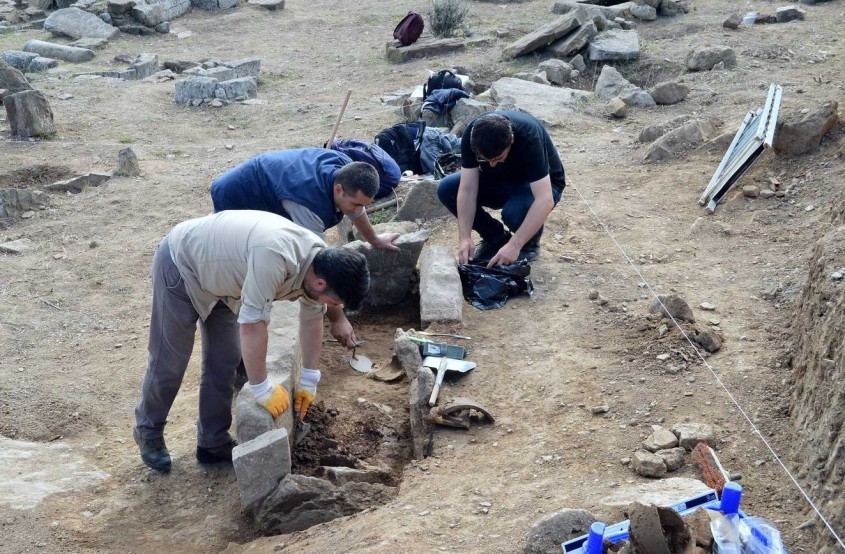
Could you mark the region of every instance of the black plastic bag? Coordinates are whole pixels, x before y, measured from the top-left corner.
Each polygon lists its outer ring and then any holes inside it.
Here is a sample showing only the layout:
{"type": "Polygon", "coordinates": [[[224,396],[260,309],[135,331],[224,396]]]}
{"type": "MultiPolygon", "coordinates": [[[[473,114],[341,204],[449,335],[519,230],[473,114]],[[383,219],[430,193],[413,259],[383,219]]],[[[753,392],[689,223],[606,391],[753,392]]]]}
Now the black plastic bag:
{"type": "Polygon", "coordinates": [[[464,298],[479,310],[497,309],[504,306],[508,298],[524,294],[533,295],[533,285],[530,278],[530,264],[526,261],[520,261],[509,265],[498,265],[488,269],[485,263],[471,263],[459,265],[459,272],[461,279],[464,298]]]}

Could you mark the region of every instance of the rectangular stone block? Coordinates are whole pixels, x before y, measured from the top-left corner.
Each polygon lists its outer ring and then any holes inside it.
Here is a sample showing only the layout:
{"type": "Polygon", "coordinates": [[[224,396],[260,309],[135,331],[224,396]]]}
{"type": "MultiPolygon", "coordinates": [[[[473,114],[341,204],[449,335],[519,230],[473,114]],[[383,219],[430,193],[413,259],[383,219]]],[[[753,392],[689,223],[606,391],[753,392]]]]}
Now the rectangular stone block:
{"type": "Polygon", "coordinates": [[[153,27],[165,21],[166,21],[164,11],[160,5],[153,4],[151,5],[142,5],[133,7],[131,14],[137,22],[149,27],[153,27]]]}
{"type": "Polygon", "coordinates": [[[291,454],[287,430],[282,428],[270,431],[248,442],[239,444],[233,449],[232,460],[238,484],[242,507],[249,512],[253,511],[258,505],[263,500],[275,490],[280,482],[291,471],[291,454]]]}
{"type": "Polygon", "coordinates": [[[449,248],[443,247],[433,247],[423,250],[420,259],[420,315],[423,328],[432,323],[462,323],[462,316],[463,296],[461,282],[456,263],[449,248]]]}
{"type": "Polygon", "coordinates": [[[447,39],[422,40],[407,46],[403,46],[397,41],[391,41],[386,44],[386,59],[392,63],[403,63],[410,60],[425,57],[425,58],[464,51],[466,48],[466,44],[463,38],[445,38],[447,39]]]}
{"type": "Polygon", "coordinates": [[[135,79],[142,79],[147,77],[160,70],[160,66],[158,64],[158,56],[154,54],[144,53],[138,55],[129,68],[135,70],[136,74],[135,79]]]}
{"type": "Polygon", "coordinates": [[[268,327],[268,346],[265,364],[268,376],[272,382],[283,386],[291,395],[291,407],[275,421],[266,409],[257,404],[252,394],[245,387],[238,395],[236,406],[236,435],[239,442],[243,443],[251,440],[268,431],[282,427],[292,434],[293,426],[293,417],[292,412],[294,387],[299,381],[301,366],[301,354],[299,344],[299,302],[279,301],[273,304],[271,323],[268,327]]]}
{"type": "Polygon", "coordinates": [[[230,80],[219,83],[215,91],[215,97],[224,100],[230,101],[243,100],[257,97],[257,83],[255,77],[244,77],[230,80]]]}
{"type": "Polygon", "coordinates": [[[214,92],[217,86],[218,80],[210,77],[190,77],[176,82],[175,89],[175,99],[177,104],[186,104],[193,100],[199,100],[210,99],[214,97],[214,92]]]}
{"type": "Polygon", "coordinates": [[[248,59],[232,60],[234,61],[225,62],[225,66],[235,71],[235,78],[250,77],[259,77],[260,69],[261,58],[246,58],[248,59]]]}
{"type": "Polygon", "coordinates": [[[191,0],[148,0],[149,4],[159,5],[162,9],[168,18],[167,20],[180,16],[188,12],[191,7],[191,0]]]}
{"type": "Polygon", "coordinates": [[[512,59],[543,47],[565,36],[582,25],[588,18],[584,10],[575,10],[560,17],[515,41],[503,50],[503,59],[512,59]]]}
{"type": "Polygon", "coordinates": [[[214,78],[221,82],[224,81],[228,81],[237,78],[237,72],[233,69],[223,66],[219,66],[208,69],[204,69],[199,75],[214,78]]]}

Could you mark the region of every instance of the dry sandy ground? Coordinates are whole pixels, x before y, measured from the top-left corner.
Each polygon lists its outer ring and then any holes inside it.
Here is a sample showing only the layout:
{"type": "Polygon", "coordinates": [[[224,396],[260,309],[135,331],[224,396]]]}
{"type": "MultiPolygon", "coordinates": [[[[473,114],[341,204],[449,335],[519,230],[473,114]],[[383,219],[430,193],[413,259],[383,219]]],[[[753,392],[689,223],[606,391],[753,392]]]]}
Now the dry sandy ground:
{"type": "MultiPolygon", "coordinates": [[[[766,185],[772,177],[793,190],[783,199],[750,201],[732,193],[714,216],[706,216],[696,201],[722,156],[702,149],[665,165],[645,166],[636,136],[643,127],[683,113],[719,117],[731,133],[747,110],[760,106],[773,78],[784,85],[784,107],[801,108],[842,97],[841,1],[808,8],[807,21],[727,32],[720,24],[730,11],[775,11],[776,3],[693,0],[693,13],[640,26],[645,61],[621,71],[644,86],[680,74],[684,56],[693,45],[726,44],[738,51],[737,69],[685,76],[694,91],[682,105],[634,111],[620,122],[577,113],[553,132],[571,183],[548,223],[542,259],[532,267],[537,293],[493,312],[465,309],[465,329],[478,370],[443,393],[471,396],[494,410],[497,424],[463,431],[437,430],[434,457],[421,464],[406,464],[398,497],[388,505],[285,537],[259,538],[240,512],[232,470],[201,468],[193,461],[198,365],[192,362],[166,434],[175,462],[171,475],[152,474],[142,466],[131,438],[132,412],[144,366],[149,297],[149,266],[155,244],[175,223],[211,211],[205,186],[214,175],[263,150],[322,144],[346,88],[355,92],[339,135],[368,138],[397,119],[376,100],[380,94],[422,83],[427,72],[458,63],[486,80],[535,67],[537,58],[498,62],[501,44],[455,56],[394,66],[383,60],[383,45],[401,15],[422,5],[374,0],[293,2],[275,14],[246,6],[215,15],[196,11],[173,22],[170,36],[120,37],[98,53],[94,65],[105,68],[116,53],[155,52],[163,59],[262,57],[261,105],[185,109],[173,103],[173,84],[41,78],[34,85],[50,95],[60,135],[50,142],[0,144],[0,175],[45,163],[75,173],[112,169],[120,149],[130,144],[140,157],[142,177],[118,179],[76,195],[55,196],[53,207],[0,232],[0,238],[30,237],[39,247],[23,257],[3,256],[0,266],[0,434],[11,439],[70,445],[70,455],[109,475],[73,492],[52,495],[28,510],[0,505],[0,552],[141,552],[272,551],[279,543],[299,552],[501,552],[521,550],[526,532],[536,519],[565,507],[588,509],[607,522],[621,519],[620,510],[601,505],[602,497],[643,480],[618,461],[634,451],[654,423],[707,422],[717,426],[725,466],[744,475],[746,510],[777,522],[791,552],[811,552],[806,543],[815,531],[796,528],[809,517],[807,506],[707,368],[698,362],[673,375],[655,357],[685,347],[676,330],[658,341],[655,324],[646,319],[649,291],[639,286],[645,279],[657,293],[675,291],[687,297],[702,322],[717,318],[727,341],[708,363],[791,468],[801,454],[790,452],[791,429],[787,412],[791,310],[806,274],[805,258],[830,194],[844,182],[834,134],[817,154],[790,160],[766,154],[741,183],[766,185]],[[605,230],[609,230],[643,277],[634,271],[605,230]],[[611,412],[594,417],[588,407],[606,403],[611,412]],[[587,298],[594,288],[608,301],[604,306],[587,298]],[[773,302],[761,295],[777,286],[783,291],[773,302]],[[717,306],[713,314],[696,309],[704,300],[717,306]]],[[[332,373],[319,394],[343,416],[358,409],[358,396],[392,405],[394,417],[404,417],[405,387],[361,380],[344,366],[338,350],[327,347],[323,360],[332,373]]],[[[551,18],[549,1],[518,4],[471,3],[471,28],[481,36],[499,27],[520,34],[551,18]]],[[[433,244],[455,246],[456,224],[448,220],[431,223],[433,244]]],[[[28,38],[48,38],[42,31],[0,37],[1,49],[19,49],[28,38]]],[[[392,335],[396,314],[381,327],[369,320],[366,333],[392,335]]],[[[370,352],[384,362],[390,342],[381,338],[370,352]]],[[[32,463],[37,469],[59,467],[60,455],[32,463]]],[[[689,465],[675,475],[696,476],[689,465]]]]}

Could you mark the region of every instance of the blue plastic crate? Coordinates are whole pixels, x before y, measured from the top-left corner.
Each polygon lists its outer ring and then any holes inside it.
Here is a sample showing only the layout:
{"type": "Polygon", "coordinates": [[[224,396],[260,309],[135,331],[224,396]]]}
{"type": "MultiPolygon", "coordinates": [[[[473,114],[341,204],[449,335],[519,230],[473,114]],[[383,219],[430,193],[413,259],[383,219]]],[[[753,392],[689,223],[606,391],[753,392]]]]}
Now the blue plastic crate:
{"type": "MultiPolygon", "coordinates": [[[[722,502],[714,489],[669,506],[683,516],[687,515],[702,507],[719,512],[722,508],[722,502]]],[[[601,532],[602,541],[607,540],[614,544],[629,538],[630,521],[626,520],[616,524],[604,526],[602,533],[601,524],[590,530],[597,535],[601,532]]],[[[587,554],[587,543],[590,535],[586,534],[561,544],[563,554],[587,554]]],[[[732,503],[741,520],[749,516],[737,507],[741,498],[741,487],[736,486],[732,500],[725,500],[732,503]]]]}

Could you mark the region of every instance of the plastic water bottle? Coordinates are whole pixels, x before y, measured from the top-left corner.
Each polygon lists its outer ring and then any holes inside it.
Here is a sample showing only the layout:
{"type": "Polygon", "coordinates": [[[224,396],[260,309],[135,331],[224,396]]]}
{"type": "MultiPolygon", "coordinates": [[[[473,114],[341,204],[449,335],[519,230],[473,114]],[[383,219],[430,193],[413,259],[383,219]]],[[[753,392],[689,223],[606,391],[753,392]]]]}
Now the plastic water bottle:
{"type": "Polygon", "coordinates": [[[588,537],[584,551],[587,554],[601,554],[604,552],[603,537],[605,529],[605,524],[600,522],[594,522],[590,528],[588,537]]]}
{"type": "Polygon", "coordinates": [[[743,551],[738,528],[739,515],[735,513],[734,514],[726,515],[712,521],[710,525],[714,541],[713,554],[742,554],[743,551]]]}
{"type": "Polygon", "coordinates": [[[758,12],[749,12],[743,17],[742,22],[743,25],[747,25],[749,26],[754,24],[758,16],[758,12]]]}

